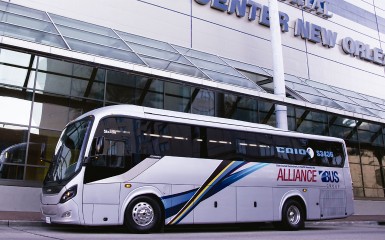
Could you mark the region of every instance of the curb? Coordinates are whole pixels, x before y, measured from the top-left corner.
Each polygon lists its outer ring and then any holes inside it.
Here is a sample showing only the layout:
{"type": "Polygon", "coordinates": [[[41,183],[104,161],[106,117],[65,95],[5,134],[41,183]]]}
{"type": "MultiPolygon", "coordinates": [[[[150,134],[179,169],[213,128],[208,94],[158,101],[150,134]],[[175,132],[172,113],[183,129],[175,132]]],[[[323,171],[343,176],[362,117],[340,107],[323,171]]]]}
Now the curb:
{"type": "Polygon", "coordinates": [[[333,221],[321,221],[319,222],[306,222],[306,225],[310,226],[315,225],[313,226],[322,225],[355,225],[359,224],[364,225],[380,225],[384,224],[383,222],[375,221],[333,221]]]}
{"type": "Polygon", "coordinates": [[[23,220],[22,220],[0,220],[0,226],[16,227],[21,226],[42,226],[46,225],[46,223],[42,221],[23,220]]]}

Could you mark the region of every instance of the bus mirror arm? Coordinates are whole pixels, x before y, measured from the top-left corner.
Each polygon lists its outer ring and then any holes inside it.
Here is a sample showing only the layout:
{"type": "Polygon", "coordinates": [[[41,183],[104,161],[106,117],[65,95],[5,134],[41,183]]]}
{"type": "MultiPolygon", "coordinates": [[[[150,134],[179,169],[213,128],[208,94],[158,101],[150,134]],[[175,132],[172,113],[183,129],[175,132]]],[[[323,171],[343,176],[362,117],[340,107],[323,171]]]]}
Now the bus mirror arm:
{"type": "Polygon", "coordinates": [[[44,158],[40,157],[40,160],[44,162],[51,163],[53,162],[44,158]]]}
{"type": "Polygon", "coordinates": [[[46,145],[47,144],[43,143],[41,145],[40,160],[44,162],[51,163],[52,161],[46,159],[46,145]]]}

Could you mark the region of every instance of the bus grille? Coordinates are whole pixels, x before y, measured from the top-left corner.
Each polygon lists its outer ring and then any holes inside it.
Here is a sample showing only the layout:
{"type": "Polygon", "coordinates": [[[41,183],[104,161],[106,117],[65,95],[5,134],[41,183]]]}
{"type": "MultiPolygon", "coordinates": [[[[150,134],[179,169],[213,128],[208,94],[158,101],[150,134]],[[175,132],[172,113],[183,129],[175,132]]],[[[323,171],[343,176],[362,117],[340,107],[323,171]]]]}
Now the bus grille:
{"type": "Polygon", "coordinates": [[[321,210],[321,218],[337,217],[341,217],[345,216],[346,210],[346,195],[344,190],[321,190],[320,202],[321,210]]]}

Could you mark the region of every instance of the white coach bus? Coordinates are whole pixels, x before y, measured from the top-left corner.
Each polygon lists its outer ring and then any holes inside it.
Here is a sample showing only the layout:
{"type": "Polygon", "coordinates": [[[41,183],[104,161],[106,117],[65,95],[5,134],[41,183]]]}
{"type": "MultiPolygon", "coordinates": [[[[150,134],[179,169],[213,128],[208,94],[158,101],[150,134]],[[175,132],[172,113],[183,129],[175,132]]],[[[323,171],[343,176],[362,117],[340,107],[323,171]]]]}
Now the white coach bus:
{"type": "Polygon", "coordinates": [[[164,225],[189,224],[206,224],[258,222],[274,222],[284,229],[295,230],[304,228],[304,221],[343,218],[353,214],[353,200],[352,183],[344,141],[337,138],[309,135],[280,130],[269,126],[233,120],[168,111],[128,105],[119,105],[98,109],[85,114],[68,124],[61,135],[42,188],[41,209],[46,223],[55,223],[87,225],[124,225],[132,232],[158,232],[164,225]]]}

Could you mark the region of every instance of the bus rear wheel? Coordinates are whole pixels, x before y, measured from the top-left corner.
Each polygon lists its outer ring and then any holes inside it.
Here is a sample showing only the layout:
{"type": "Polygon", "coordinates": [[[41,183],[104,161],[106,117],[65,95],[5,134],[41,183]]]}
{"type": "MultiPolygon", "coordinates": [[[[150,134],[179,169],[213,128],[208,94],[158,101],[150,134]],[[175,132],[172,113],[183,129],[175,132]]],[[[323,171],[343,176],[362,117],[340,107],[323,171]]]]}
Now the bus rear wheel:
{"type": "Polygon", "coordinates": [[[158,202],[154,198],[147,196],[139,196],[130,202],[125,212],[125,220],[124,222],[129,231],[135,233],[144,233],[155,232],[159,231],[162,225],[162,213],[161,208],[158,202]]]}
{"type": "Polygon", "coordinates": [[[288,199],[283,206],[282,211],[282,220],[281,225],[284,230],[292,230],[290,231],[303,229],[304,227],[305,216],[303,206],[297,201],[292,199],[288,199]]]}

